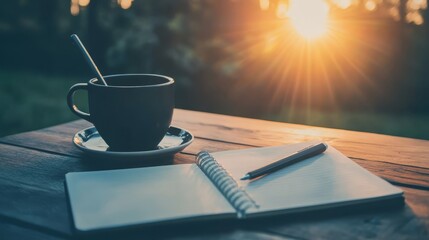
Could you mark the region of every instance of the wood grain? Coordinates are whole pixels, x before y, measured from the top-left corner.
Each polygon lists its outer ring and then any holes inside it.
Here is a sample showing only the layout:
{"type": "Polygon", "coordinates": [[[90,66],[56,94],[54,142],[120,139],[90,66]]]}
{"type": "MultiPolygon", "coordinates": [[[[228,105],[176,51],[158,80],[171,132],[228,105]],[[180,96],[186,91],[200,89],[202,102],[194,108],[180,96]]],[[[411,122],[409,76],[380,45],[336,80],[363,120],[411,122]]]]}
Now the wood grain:
{"type": "MultiPolygon", "coordinates": [[[[69,136],[81,129],[89,126],[89,124],[83,121],[78,121],[37,131],[24,133],[10,136],[0,140],[2,142],[15,145],[63,155],[84,158],[83,152],[74,147],[69,136]],[[28,139],[42,139],[39,141],[28,141],[28,139]]],[[[429,169],[425,168],[386,162],[375,161],[355,158],[352,157],[357,163],[379,176],[397,185],[429,190],[429,169]]],[[[265,146],[264,144],[254,145],[251,146],[247,145],[239,144],[201,138],[197,136],[193,143],[182,152],[191,156],[185,161],[176,161],[176,163],[189,163],[194,161],[194,157],[199,151],[204,150],[212,152],[241,149],[265,146]]],[[[229,130],[220,130],[224,132],[229,130]]]]}
{"type": "Polygon", "coordinates": [[[245,144],[252,146],[269,146],[301,142],[311,140],[320,139],[326,141],[349,157],[374,161],[385,162],[429,168],[429,141],[407,138],[360,132],[316,127],[302,125],[283,123],[229,116],[184,110],[176,110],[174,117],[174,124],[189,130],[197,136],[205,138],[234,143],[245,144]]]}
{"type": "Polygon", "coordinates": [[[68,212],[63,183],[65,173],[72,171],[82,171],[171,164],[192,163],[196,153],[204,149],[212,152],[253,147],[277,145],[319,139],[325,140],[364,167],[376,174],[401,187],[405,192],[406,205],[402,208],[366,210],[342,214],[319,214],[315,216],[286,216],[241,223],[226,230],[217,230],[206,233],[202,232],[196,233],[186,232],[161,236],[170,239],[202,239],[324,239],[328,238],[367,239],[396,239],[400,238],[415,239],[427,239],[429,226],[429,141],[341,130],[273,122],[190,111],[177,109],[175,112],[173,124],[190,130],[196,137],[195,142],[174,158],[151,161],[144,161],[119,165],[111,162],[101,164],[92,162],[71,144],[71,138],[78,130],[88,127],[90,123],[83,121],[77,121],[31,132],[0,138],[0,167],[0,217],[5,223],[0,222],[0,239],[3,228],[8,233],[25,238],[33,234],[39,239],[45,235],[54,239],[71,236],[70,217],[68,212]],[[15,232],[22,228],[22,236],[15,232]]]}
{"type": "Polygon", "coordinates": [[[315,216],[310,214],[306,216],[291,219],[287,216],[277,219],[277,222],[271,222],[267,228],[272,231],[278,234],[296,235],[309,239],[332,239],[334,235],[338,239],[427,239],[429,226],[429,219],[427,214],[429,209],[429,198],[418,195],[422,194],[426,195],[427,191],[404,188],[406,200],[406,205],[401,208],[396,207],[386,210],[381,206],[374,209],[359,208],[355,211],[345,212],[331,212],[322,216],[315,216]]]}
{"type": "MultiPolygon", "coordinates": [[[[429,141],[407,138],[344,130],[324,128],[252,119],[177,109],[174,114],[173,124],[190,130],[196,137],[200,138],[252,146],[268,146],[299,142],[317,139],[325,140],[348,156],[354,158],[421,167],[429,168],[429,141]]],[[[42,143],[35,141],[28,141],[28,139],[46,139],[45,149],[49,148],[50,144],[54,144],[57,150],[60,145],[64,146],[69,153],[76,153],[76,149],[67,148],[73,135],[79,130],[88,127],[90,123],[81,120],[33,132],[4,137],[0,141],[6,143],[16,144],[39,148],[42,143]]]]}
{"type": "MultiPolygon", "coordinates": [[[[105,165],[92,165],[78,158],[62,156],[18,147],[0,144],[0,169],[8,169],[8,171],[0,171],[0,189],[3,194],[0,203],[0,215],[30,225],[34,225],[34,229],[46,229],[46,233],[53,234],[59,236],[70,234],[70,217],[66,207],[66,202],[63,185],[63,178],[65,173],[71,171],[81,171],[101,169],[110,169],[105,165]]],[[[367,221],[376,221],[371,219],[376,219],[383,227],[376,228],[377,232],[389,227],[401,229],[401,226],[412,221],[414,231],[424,234],[427,226],[423,225],[429,216],[429,192],[425,191],[405,188],[407,203],[406,210],[396,210],[392,212],[388,211],[356,213],[343,216],[326,216],[322,215],[317,218],[294,218],[293,222],[288,221],[288,217],[272,219],[264,219],[262,223],[258,222],[256,227],[250,223],[246,223],[230,233],[219,233],[222,238],[232,239],[238,236],[249,236],[254,234],[238,229],[243,227],[251,232],[257,230],[256,239],[268,237],[279,238],[313,239],[317,236],[326,236],[334,231],[338,236],[347,237],[346,232],[358,233],[355,225],[367,221]],[[325,226],[331,226],[328,230],[325,226]],[[313,228],[311,232],[306,231],[313,228]]],[[[193,161],[193,155],[179,154],[175,161],[186,162],[193,161]]],[[[378,238],[381,235],[373,235],[378,238]]],[[[404,236],[408,233],[403,231],[404,236]]],[[[359,231],[364,231],[363,227],[359,231]]],[[[187,236],[192,238],[197,236],[187,236]]]]}
{"type": "MultiPolygon", "coordinates": [[[[352,131],[306,126],[302,125],[283,123],[237,117],[215,114],[176,109],[173,120],[173,124],[190,130],[195,136],[199,138],[251,146],[271,146],[320,139],[328,142],[348,156],[359,159],[429,168],[429,141],[352,131]]],[[[88,122],[81,120],[33,132],[3,137],[0,142],[46,150],[52,147],[60,153],[65,152],[69,154],[78,155],[78,151],[70,146],[70,142],[73,135],[79,130],[89,126],[88,122]],[[44,139],[45,145],[41,142],[27,140],[30,139],[44,139]]]]}
{"type": "Polygon", "coordinates": [[[81,120],[55,126],[35,131],[28,132],[12,135],[0,138],[0,142],[8,144],[30,148],[53,153],[79,157],[82,156],[82,152],[72,145],[72,139],[75,133],[80,130],[89,127],[93,125],[89,124],[91,123],[81,120]]]}
{"type": "Polygon", "coordinates": [[[42,240],[63,240],[66,238],[62,238],[51,235],[38,231],[24,227],[19,226],[15,224],[8,222],[7,223],[4,219],[0,219],[0,239],[5,240],[21,240],[25,239],[42,240]]]}

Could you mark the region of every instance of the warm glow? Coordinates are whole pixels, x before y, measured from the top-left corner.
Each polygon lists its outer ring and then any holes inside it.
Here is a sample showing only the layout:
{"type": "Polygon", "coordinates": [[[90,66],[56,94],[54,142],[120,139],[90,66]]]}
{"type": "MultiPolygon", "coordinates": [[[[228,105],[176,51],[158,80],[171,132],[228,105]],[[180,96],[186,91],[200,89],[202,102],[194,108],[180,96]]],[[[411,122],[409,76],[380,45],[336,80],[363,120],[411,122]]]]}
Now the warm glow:
{"type": "Polygon", "coordinates": [[[84,7],[88,6],[88,5],[90,2],[90,0],[79,0],[79,2],[78,2],[80,6],[84,7]]]}
{"type": "Polygon", "coordinates": [[[370,11],[374,11],[376,9],[377,5],[375,2],[376,1],[371,0],[367,0],[369,1],[366,1],[365,6],[366,9],[370,11]]]}
{"type": "Polygon", "coordinates": [[[417,25],[419,25],[423,24],[424,21],[422,16],[421,16],[419,12],[415,11],[414,12],[410,12],[406,15],[406,19],[409,23],[413,22],[417,25]]]}
{"type": "Polygon", "coordinates": [[[70,12],[73,16],[77,16],[78,15],[80,10],[78,4],[78,0],[71,0],[70,11],[70,12]]]}
{"type": "Polygon", "coordinates": [[[70,11],[73,16],[77,16],[79,13],[79,7],[75,5],[71,5],[70,10],[70,11]]]}
{"type": "Polygon", "coordinates": [[[285,18],[287,15],[287,4],[284,0],[280,0],[282,1],[279,1],[276,12],[277,17],[281,18],[285,18]]]}
{"type": "Polygon", "coordinates": [[[414,18],[414,23],[417,25],[422,25],[424,21],[422,16],[420,14],[414,18]]]}
{"type": "Polygon", "coordinates": [[[269,8],[269,0],[261,0],[259,1],[260,5],[260,8],[263,10],[268,10],[269,8]]]}
{"type": "Polygon", "coordinates": [[[276,46],[276,43],[277,39],[276,35],[272,34],[267,34],[265,37],[265,47],[263,53],[269,53],[273,51],[276,46]]]}
{"type": "Polygon", "coordinates": [[[329,8],[327,4],[324,0],[293,0],[295,1],[290,1],[290,5],[288,13],[289,18],[292,24],[298,33],[309,40],[318,38],[327,32],[329,16],[329,8]]]}
{"type": "Polygon", "coordinates": [[[333,0],[333,3],[339,7],[343,9],[345,9],[351,6],[352,5],[352,1],[354,0],[333,0]]]}
{"type": "Polygon", "coordinates": [[[131,7],[132,3],[133,0],[118,0],[118,2],[120,5],[122,9],[129,9],[131,7]]]}
{"type": "Polygon", "coordinates": [[[399,9],[397,7],[393,7],[389,9],[389,13],[392,17],[394,20],[398,21],[400,20],[400,16],[399,9]]]}
{"type": "Polygon", "coordinates": [[[399,6],[400,4],[400,0],[390,0],[389,3],[395,6],[399,6]]]}
{"type": "Polygon", "coordinates": [[[409,10],[413,10],[426,9],[427,7],[427,1],[425,0],[409,0],[407,3],[407,7],[409,10]]]}
{"type": "Polygon", "coordinates": [[[427,7],[427,0],[409,0],[407,3],[407,8],[408,12],[406,16],[406,21],[410,23],[413,23],[417,25],[422,25],[424,22],[424,20],[420,12],[420,10],[428,8],[427,7]]]}

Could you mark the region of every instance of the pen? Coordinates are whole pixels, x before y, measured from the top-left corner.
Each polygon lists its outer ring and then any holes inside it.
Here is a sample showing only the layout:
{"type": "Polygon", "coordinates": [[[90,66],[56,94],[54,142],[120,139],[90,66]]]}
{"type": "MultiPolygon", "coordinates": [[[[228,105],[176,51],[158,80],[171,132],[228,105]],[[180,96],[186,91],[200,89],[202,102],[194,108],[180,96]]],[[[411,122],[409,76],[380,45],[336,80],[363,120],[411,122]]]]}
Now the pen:
{"type": "Polygon", "coordinates": [[[327,145],[323,143],[311,145],[291,154],[286,157],[282,159],[260,168],[247,173],[240,180],[246,180],[253,179],[257,177],[271,173],[293,164],[309,158],[317,155],[323,153],[327,149],[327,145]]]}

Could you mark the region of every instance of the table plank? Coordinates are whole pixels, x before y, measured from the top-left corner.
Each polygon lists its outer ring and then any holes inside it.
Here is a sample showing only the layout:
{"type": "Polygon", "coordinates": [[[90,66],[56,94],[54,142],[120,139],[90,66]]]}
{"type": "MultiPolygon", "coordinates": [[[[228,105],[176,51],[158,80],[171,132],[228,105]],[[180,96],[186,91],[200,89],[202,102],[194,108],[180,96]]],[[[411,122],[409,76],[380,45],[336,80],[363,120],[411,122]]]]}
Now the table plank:
{"type": "MultiPolygon", "coordinates": [[[[381,177],[394,184],[402,186],[407,186],[416,188],[429,190],[429,168],[416,167],[385,162],[363,160],[365,159],[350,158],[360,165],[369,170],[373,173],[381,177]]],[[[190,146],[182,152],[191,155],[195,155],[203,149],[212,152],[231,150],[235,150],[248,148],[250,147],[246,145],[227,143],[210,140],[197,138],[190,146]]],[[[189,162],[193,160],[190,158],[189,162]]]]}
{"type": "Polygon", "coordinates": [[[74,147],[72,143],[72,138],[76,132],[82,129],[92,126],[92,124],[86,121],[80,120],[68,123],[62,124],[47,128],[8,136],[0,138],[0,142],[8,144],[30,148],[52,153],[78,157],[82,156],[81,151],[74,147]]]}
{"type": "MultiPolygon", "coordinates": [[[[238,117],[176,109],[174,115],[173,124],[188,129],[197,137],[230,143],[252,146],[270,146],[319,139],[327,141],[346,155],[353,158],[429,168],[429,141],[423,140],[344,130],[315,127],[295,124],[282,123],[238,117]]],[[[87,122],[81,120],[29,133],[14,135],[2,138],[1,142],[47,150],[54,144],[57,151],[60,145],[71,154],[77,154],[77,149],[71,150],[69,142],[75,132],[91,125],[87,122]],[[31,141],[27,139],[46,139],[44,147],[43,142],[31,141]]]]}
{"type": "Polygon", "coordinates": [[[0,169],[4,169],[8,171],[0,171],[0,191],[3,195],[0,199],[0,215],[33,225],[37,228],[45,228],[48,232],[52,232],[65,235],[70,235],[71,231],[69,218],[63,184],[64,178],[64,174],[70,171],[77,171],[86,169],[76,165],[77,159],[73,158],[5,145],[0,145],[0,169]]]}
{"type": "Polygon", "coordinates": [[[174,124],[189,130],[197,136],[228,142],[258,146],[267,146],[301,142],[311,140],[320,139],[326,141],[349,157],[384,162],[429,168],[429,141],[370,133],[352,131],[317,127],[252,119],[246,118],[199,112],[179,109],[175,111],[174,120],[174,124]]]}
{"type": "Polygon", "coordinates": [[[285,240],[297,240],[302,239],[297,237],[285,235],[280,235],[267,232],[251,230],[244,231],[242,230],[236,230],[225,234],[221,232],[221,231],[215,234],[203,234],[196,237],[190,236],[185,236],[173,237],[170,239],[179,240],[183,239],[190,240],[195,239],[195,240],[199,239],[212,240],[210,239],[216,240],[220,239],[225,240],[235,240],[240,239],[253,240],[264,239],[269,240],[267,239],[278,240],[282,239],[285,240]]]}
{"type": "Polygon", "coordinates": [[[268,229],[279,234],[283,234],[294,235],[299,234],[300,237],[312,239],[315,235],[320,239],[369,239],[427,239],[429,226],[429,200],[427,197],[428,191],[403,188],[405,192],[406,204],[404,208],[394,208],[388,211],[373,209],[369,211],[364,209],[344,215],[335,213],[325,218],[321,221],[320,216],[315,215],[302,219],[290,219],[286,216],[283,218],[279,218],[278,222],[272,222],[268,227],[268,229]]]}
{"type": "Polygon", "coordinates": [[[0,239],[5,240],[21,240],[25,239],[42,240],[63,240],[66,238],[62,238],[51,235],[38,231],[16,225],[11,223],[5,222],[5,220],[0,220],[0,239]]]}
{"type": "MultiPolygon", "coordinates": [[[[36,228],[46,228],[48,233],[70,234],[70,227],[69,214],[66,207],[66,199],[63,186],[63,178],[65,173],[71,171],[82,171],[109,168],[104,165],[100,166],[89,164],[77,158],[52,154],[14,146],[0,144],[0,169],[8,169],[8,171],[0,171],[0,188],[3,195],[0,204],[0,215],[16,219],[27,224],[34,224],[36,228]]],[[[342,222],[336,218],[323,218],[310,221],[306,219],[294,221],[292,231],[288,227],[286,232],[282,227],[286,222],[275,220],[264,220],[264,225],[258,224],[259,230],[264,231],[268,230],[283,236],[312,239],[323,232],[338,231],[342,233],[353,230],[356,223],[365,219],[377,217],[387,227],[400,229],[406,219],[413,222],[413,227],[416,231],[424,233],[427,226],[420,224],[428,219],[429,211],[429,192],[425,191],[405,188],[407,200],[407,211],[399,211],[392,215],[382,213],[367,213],[357,216],[353,214],[344,218],[341,226],[341,232],[338,227],[338,222],[342,222]],[[305,229],[314,229],[310,235],[304,237],[305,229]],[[332,226],[331,231],[324,230],[326,224],[332,226]],[[400,220],[393,221],[393,215],[400,220]],[[344,219],[358,219],[354,221],[344,219]]],[[[177,161],[184,162],[193,161],[194,155],[178,154],[177,161]]],[[[285,227],[290,225],[287,221],[285,227]]]]}
{"type": "MultiPolygon", "coordinates": [[[[70,217],[68,213],[65,193],[64,190],[64,176],[67,172],[97,170],[117,168],[119,166],[108,164],[95,164],[73,157],[59,155],[8,145],[0,144],[0,169],[5,169],[8,171],[0,171],[0,191],[3,195],[0,199],[0,215],[21,221],[30,223],[34,223],[35,227],[42,227],[59,234],[70,235],[71,231],[70,217]]],[[[147,166],[154,163],[150,162],[145,164],[131,165],[131,167],[142,166],[147,166]]],[[[121,167],[126,167],[129,165],[122,165],[121,167]]]]}
{"type": "MultiPolygon", "coordinates": [[[[378,175],[400,186],[405,192],[407,207],[393,211],[367,212],[331,217],[325,216],[288,220],[288,217],[264,220],[256,225],[246,223],[232,231],[219,233],[218,237],[233,239],[238,238],[253,237],[257,239],[274,238],[312,239],[325,237],[354,238],[369,238],[412,237],[416,238],[427,237],[429,226],[429,188],[428,141],[349,131],[313,127],[291,124],[279,123],[176,109],[173,124],[189,129],[196,137],[195,142],[175,157],[174,163],[186,163],[193,162],[196,153],[203,149],[213,152],[218,151],[298,142],[320,138],[327,141],[364,167],[378,175]],[[394,150],[389,159],[384,155],[386,150],[394,150]]],[[[65,172],[116,168],[118,166],[107,164],[93,164],[80,158],[85,157],[71,143],[71,137],[77,131],[91,125],[83,120],[35,131],[10,136],[0,139],[5,144],[0,144],[0,191],[3,195],[0,199],[0,216],[21,223],[57,236],[68,236],[71,231],[63,184],[65,172]]],[[[159,164],[155,162],[129,165],[124,167],[146,166],[159,164]]],[[[216,238],[214,233],[203,237],[216,238]]],[[[203,236],[197,235],[188,237],[197,239],[203,236]]]]}
{"type": "MultiPolygon", "coordinates": [[[[83,153],[72,145],[70,137],[78,130],[89,126],[90,124],[84,121],[76,121],[70,123],[64,124],[41,130],[14,135],[0,139],[1,142],[18,146],[22,146],[47,152],[54,152],[58,154],[83,158],[83,153]],[[33,139],[38,141],[28,141],[28,139],[33,139]]],[[[397,185],[406,186],[429,190],[429,168],[411,166],[387,162],[383,162],[350,157],[359,164],[379,176],[397,185]]],[[[197,135],[193,143],[182,152],[186,154],[195,155],[200,151],[205,150],[212,152],[249,148],[250,147],[260,147],[265,146],[265,143],[253,145],[252,146],[202,138],[197,135]]],[[[193,162],[193,158],[190,158],[186,163],[193,162]]],[[[226,130],[220,130],[221,132],[226,130]]],[[[225,135],[228,133],[222,133],[225,135]]]]}
{"type": "MultiPolygon", "coordinates": [[[[66,197],[63,183],[64,181],[64,174],[71,171],[79,171],[100,170],[117,168],[118,166],[106,164],[92,164],[78,158],[59,155],[8,145],[0,144],[0,169],[6,169],[9,171],[0,171],[0,191],[3,195],[0,199],[0,216],[28,226],[35,230],[40,230],[53,236],[68,237],[72,235],[70,216],[67,206],[66,197]]],[[[249,236],[253,234],[240,229],[236,229],[232,232],[219,233],[218,238],[234,239],[234,236],[249,236]]],[[[270,238],[284,239],[283,237],[266,234],[261,234],[257,239],[266,239],[270,238]]],[[[200,235],[196,234],[190,238],[201,239],[200,235]]],[[[184,161],[189,161],[189,156],[183,156],[184,161]]],[[[212,232],[212,237],[216,239],[216,234],[212,232]]],[[[139,165],[142,166],[147,166],[151,164],[139,165]]],[[[178,162],[181,159],[179,153],[178,162]]],[[[29,229],[30,232],[34,230],[29,229]]]]}

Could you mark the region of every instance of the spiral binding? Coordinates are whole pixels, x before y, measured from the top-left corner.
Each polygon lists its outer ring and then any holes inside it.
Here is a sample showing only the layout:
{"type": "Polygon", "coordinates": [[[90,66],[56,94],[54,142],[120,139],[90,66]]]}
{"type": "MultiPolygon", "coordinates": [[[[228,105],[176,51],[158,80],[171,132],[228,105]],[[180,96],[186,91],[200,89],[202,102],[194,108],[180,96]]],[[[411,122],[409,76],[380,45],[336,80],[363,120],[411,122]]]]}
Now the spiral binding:
{"type": "Polygon", "coordinates": [[[224,168],[218,164],[216,160],[206,151],[201,151],[197,156],[197,164],[200,168],[216,186],[230,203],[236,210],[239,218],[244,218],[248,209],[253,207],[258,208],[254,201],[250,198],[246,192],[238,186],[234,179],[230,176],[224,168]]]}

